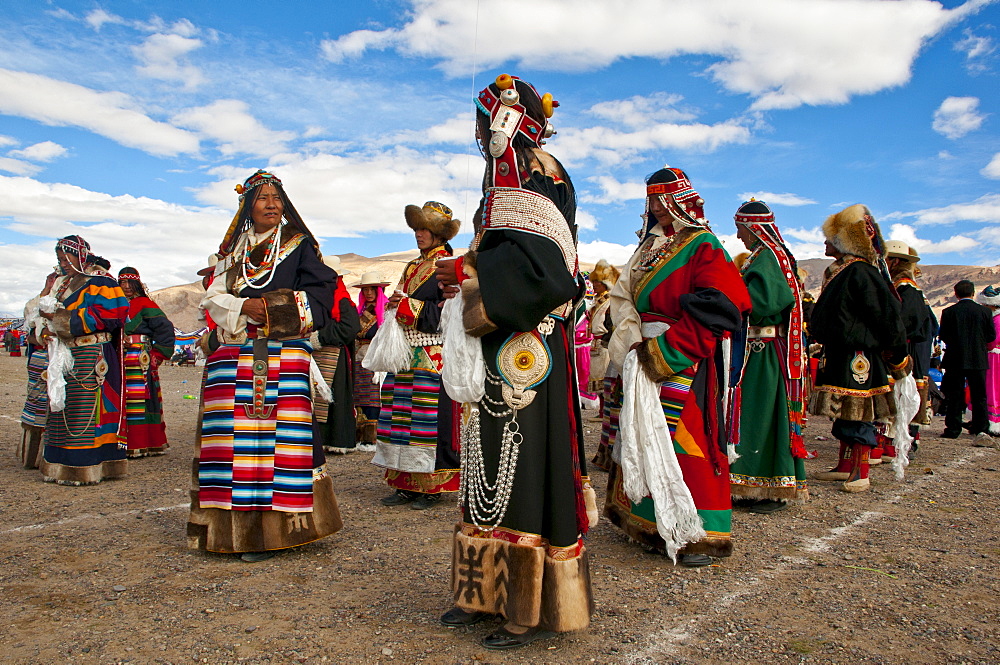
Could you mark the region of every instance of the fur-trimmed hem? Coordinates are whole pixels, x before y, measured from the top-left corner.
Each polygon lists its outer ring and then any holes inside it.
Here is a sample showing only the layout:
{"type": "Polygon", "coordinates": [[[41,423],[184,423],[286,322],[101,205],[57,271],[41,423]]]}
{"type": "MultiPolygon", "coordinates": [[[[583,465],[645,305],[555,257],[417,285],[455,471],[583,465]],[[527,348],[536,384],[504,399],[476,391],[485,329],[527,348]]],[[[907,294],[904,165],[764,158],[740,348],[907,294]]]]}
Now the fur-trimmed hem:
{"type": "Polygon", "coordinates": [[[478,611],[501,615],[515,624],[559,632],[582,630],[589,626],[593,605],[587,550],[581,545],[578,555],[562,561],[547,556],[545,546],[518,545],[498,538],[462,534],[461,523],[456,528],[453,543],[452,590],[456,607],[471,612],[478,611]]]}
{"type": "Polygon", "coordinates": [[[588,520],[588,524],[589,528],[593,528],[597,526],[600,518],[600,512],[597,505],[596,493],[592,486],[590,479],[587,477],[582,478],[583,488],[583,494],[588,520]]]}
{"type": "Polygon", "coordinates": [[[43,448],[41,444],[42,436],[44,432],[44,428],[27,425],[22,422],[22,439],[20,444],[18,457],[24,469],[38,469],[42,461],[42,454],[43,448]]]}
{"type": "Polygon", "coordinates": [[[331,477],[325,475],[313,482],[313,512],[293,513],[272,510],[266,511],[238,511],[200,507],[197,488],[191,491],[192,501],[187,530],[189,548],[221,553],[238,553],[285,549],[302,545],[336,533],[343,525],[331,477]]]}
{"type": "MultiPolygon", "coordinates": [[[[654,525],[652,531],[644,529],[625,516],[608,501],[604,510],[604,515],[632,541],[637,543],[650,550],[665,554],[666,550],[665,542],[656,530],[654,525]]],[[[694,554],[703,553],[715,557],[727,557],[731,555],[733,547],[730,537],[712,536],[707,536],[695,543],[689,543],[679,550],[677,554],[694,554]]]]}
{"type": "Polygon", "coordinates": [[[127,457],[130,459],[154,456],[164,456],[169,445],[166,442],[163,446],[146,448],[132,449],[128,449],[126,452],[127,457]]]}
{"type": "Polygon", "coordinates": [[[269,339],[280,339],[300,337],[302,326],[294,290],[284,288],[264,293],[261,297],[264,301],[267,318],[267,335],[269,339]]]}
{"type": "Polygon", "coordinates": [[[877,419],[891,419],[895,414],[896,410],[894,400],[891,393],[881,393],[866,397],[833,393],[817,389],[810,400],[809,411],[811,415],[826,416],[832,419],[839,419],[855,421],[871,422],[877,419]]]}
{"type": "Polygon", "coordinates": [[[106,480],[120,478],[126,475],[128,463],[126,459],[105,461],[91,466],[81,467],[68,466],[56,463],[51,463],[43,459],[39,462],[39,467],[44,479],[49,482],[76,484],[96,484],[106,480]]]}
{"type": "Polygon", "coordinates": [[[736,499],[783,500],[791,504],[797,505],[807,503],[809,496],[808,489],[797,487],[774,487],[752,486],[731,484],[731,496],[736,499]]]}
{"type": "Polygon", "coordinates": [[[469,278],[462,282],[461,286],[463,298],[463,324],[467,334],[474,337],[480,337],[498,329],[495,323],[489,318],[483,303],[478,278],[469,278]]]}

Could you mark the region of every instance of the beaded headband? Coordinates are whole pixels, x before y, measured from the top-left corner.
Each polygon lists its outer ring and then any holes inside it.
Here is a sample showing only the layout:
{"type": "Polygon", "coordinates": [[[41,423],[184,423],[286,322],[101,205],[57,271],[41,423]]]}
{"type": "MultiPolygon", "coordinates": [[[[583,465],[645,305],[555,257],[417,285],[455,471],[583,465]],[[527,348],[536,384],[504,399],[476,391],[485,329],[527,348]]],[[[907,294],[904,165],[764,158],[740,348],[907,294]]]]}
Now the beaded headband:
{"type": "Polygon", "coordinates": [[[90,254],[90,245],[82,237],[78,236],[68,236],[57,241],[56,246],[56,251],[62,250],[64,252],[76,256],[82,260],[86,260],[90,254]]]}
{"type": "Polygon", "coordinates": [[[648,197],[652,196],[669,197],[679,210],[681,223],[688,226],[707,227],[708,221],[704,215],[704,201],[692,185],[687,175],[680,168],[664,167],[675,175],[676,181],[655,183],[646,185],[647,201],[647,215],[648,213],[648,197]]]}
{"type": "Polygon", "coordinates": [[[120,272],[118,276],[119,281],[126,280],[141,281],[140,276],[136,273],[124,272],[120,272]]]}
{"type": "Polygon", "coordinates": [[[235,191],[239,194],[239,200],[243,201],[247,194],[251,192],[256,188],[263,184],[274,184],[281,186],[281,180],[274,175],[261,169],[245,180],[243,184],[239,184],[235,187],[235,191]]]}
{"type": "Polygon", "coordinates": [[[744,202],[737,211],[734,217],[736,223],[745,225],[760,224],[775,224],[775,219],[774,213],[768,208],[768,213],[759,213],[741,212],[742,208],[748,204],[753,202],[764,203],[752,197],[749,201],[744,202]]]}

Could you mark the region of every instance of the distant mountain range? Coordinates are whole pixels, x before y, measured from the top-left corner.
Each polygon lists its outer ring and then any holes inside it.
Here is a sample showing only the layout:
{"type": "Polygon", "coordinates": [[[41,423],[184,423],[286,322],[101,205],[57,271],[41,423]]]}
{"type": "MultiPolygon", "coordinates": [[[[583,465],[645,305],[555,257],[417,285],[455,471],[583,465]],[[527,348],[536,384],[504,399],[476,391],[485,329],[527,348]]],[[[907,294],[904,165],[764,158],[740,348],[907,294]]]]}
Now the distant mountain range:
{"type": "MultiPolygon", "coordinates": [[[[921,265],[921,275],[918,279],[931,306],[939,314],[943,308],[954,301],[953,284],[961,279],[969,279],[976,284],[977,294],[988,284],[1000,285],[1000,266],[989,267],[945,265],[921,265]]],[[[157,302],[178,329],[185,331],[193,331],[205,326],[198,305],[204,295],[200,280],[192,283],[169,287],[152,292],[150,296],[157,302]]],[[[350,287],[359,282],[362,273],[374,271],[392,285],[396,284],[407,262],[418,256],[417,250],[387,254],[371,258],[352,253],[339,255],[343,269],[350,272],[344,275],[346,284],[350,287]]],[[[818,297],[824,270],[830,264],[830,259],[810,259],[799,262],[800,267],[807,271],[806,289],[818,297]]],[[[591,270],[594,264],[581,264],[581,270],[591,270]]],[[[455,254],[460,255],[465,252],[465,248],[457,248],[455,254]]],[[[353,297],[357,296],[357,289],[351,289],[353,297]]]]}

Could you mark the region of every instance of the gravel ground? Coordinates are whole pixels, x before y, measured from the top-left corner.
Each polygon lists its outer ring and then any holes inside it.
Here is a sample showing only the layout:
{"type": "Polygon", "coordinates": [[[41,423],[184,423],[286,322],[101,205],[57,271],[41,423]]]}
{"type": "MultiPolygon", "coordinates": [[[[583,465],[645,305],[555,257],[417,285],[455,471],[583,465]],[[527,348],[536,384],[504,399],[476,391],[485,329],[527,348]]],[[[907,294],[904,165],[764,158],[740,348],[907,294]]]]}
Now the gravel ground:
{"type": "MultiPolygon", "coordinates": [[[[0,357],[0,432],[8,450],[0,459],[0,660],[7,663],[678,663],[1000,663],[1000,542],[996,531],[1000,457],[999,450],[973,447],[967,435],[954,442],[927,436],[905,484],[895,483],[888,468],[874,468],[872,491],[854,496],[837,491],[835,483],[813,483],[810,503],[768,516],[734,514],[735,554],[711,567],[694,570],[676,568],[664,557],[644,552],[604,521],[588,535],[596,609],[590,630],[536,643],[513,653],[484,651],[476,641],[491,625],[449,631],[436,621],[448,606],[450,533],[458,515],[454,498],[426,512],[380,506],[377,500],[388,492],[366,453],[329,459],[346,526],[338,534],[258,564],[186,549],[185,528],[197,398],[201,369],[166,367],[162,372],[171,448],[166,456],[131,461],[127,478],[76,489],[43,483],[38,472],[22,470],[15,460],[25,376],[23,358],[0,357]]],[[[807,448],[819,450],[819,459],[806,461],[810,472],[828,468],[837,451],[827,423],[814,419],[807,428],[807,448]]],[[[601,501],[607,474],[591,473],[601,501]]],[[[596,447],[599,425],[588,424],[588,447],[596,447]]],[[[938,418],[929,433],[943,430],[938,418]]]]}

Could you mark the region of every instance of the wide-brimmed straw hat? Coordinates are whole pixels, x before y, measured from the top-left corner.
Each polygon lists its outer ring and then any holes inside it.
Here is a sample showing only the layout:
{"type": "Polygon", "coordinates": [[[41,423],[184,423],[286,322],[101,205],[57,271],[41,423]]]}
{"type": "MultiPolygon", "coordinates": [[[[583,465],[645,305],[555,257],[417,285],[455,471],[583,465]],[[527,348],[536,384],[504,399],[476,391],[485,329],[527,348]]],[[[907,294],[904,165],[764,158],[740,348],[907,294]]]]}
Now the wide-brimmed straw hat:
{"type": "Polygon", "coordinates": [[[350,270],[342,267],[340,257],[335,255],[325,255],[322,259],[323,263],[335,271],[340,276],[352,274],[350,270]]]}
{"type": "Polygon", "coordinates": [[[380,287],[388,286],[390,282],[385,280],[377,271],[369,271],[362,274],[360,281],[353,287],[359,288],[367,286],[380,287]]]}
{"type": "Polygon", "coordinates": [[[207,267],[202,269],[197,272],[197,275],[201,276],[205,276],[211,274],[215,271],[215,268],[219,261],[219,258],[217,254],[213,253],[208,258],[207,267]]]}

